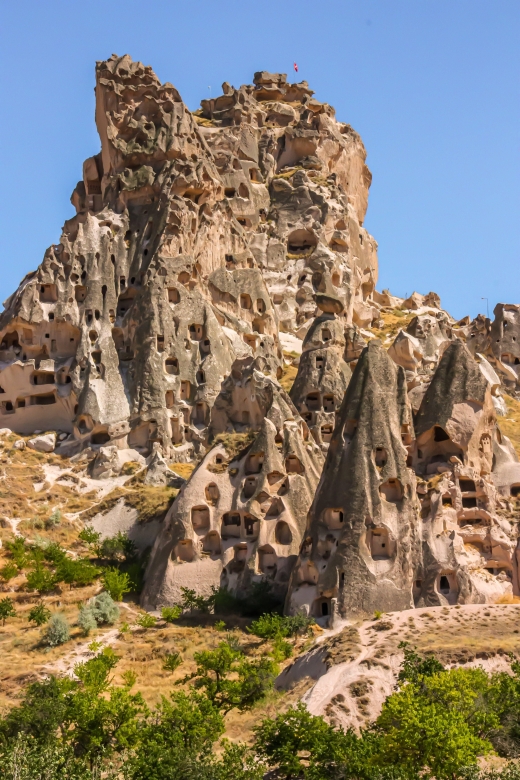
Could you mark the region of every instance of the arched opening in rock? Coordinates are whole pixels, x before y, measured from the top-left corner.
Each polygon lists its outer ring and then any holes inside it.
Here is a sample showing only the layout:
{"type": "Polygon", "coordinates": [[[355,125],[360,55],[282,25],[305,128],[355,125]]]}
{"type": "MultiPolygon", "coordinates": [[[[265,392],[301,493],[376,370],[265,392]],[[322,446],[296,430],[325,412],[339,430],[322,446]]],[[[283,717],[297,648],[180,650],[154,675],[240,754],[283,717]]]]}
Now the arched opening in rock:
{"type": "Polygon", "coordinates": [[[323,518],[324,522],[330,530],[337,530],[343,528],[344,518],[344,513],[342,509],[336,508],[328,508],[324,511],[323,518]]]}
{"type": "Polygon", "coordinates": [[[335,411],[335,400],[333,395],[328,394],[323,396],[323,409],[326,413],[330,413],[335,411]]]}
{"type": "Polygon", "coordinates": [[[110,440],[110,436],[107,430],[98,431],[92,435],[91,439],[91,443],[95,445],[102,445],[107,444],[110,440]]]}
{"type": "Polygon", "coordinates": [[[320,393],[315,390],[314,392],[308,393],[306,399],[306,406],[309,411],[319,411],[321,407],[320,393]]]}
{"type": "Polygon", "coordinates": [[[256,490],[257,482],[256,477],[247,477],[244,483],[244,496],[246,499],[251,498],[254,494],[256,490]]]}
{"type": "Polygon", "coordinates": [[[221,535],[223,539],[231,537],[239,537],[241,530],[241,517],[239,512],[226,512],[222,518],[222,531],[221,535]]]}
{"type": "Polygon", "coordinates": [[[287,545],[291,544],[292,540],[292,533],[290,528],[288,524],[284,521],[279,521],[276,526],[275,531],[275,539],[278,544],[287,545]]]}
{"type": "Polygon", "coordinates": [[[246,536],[255,538],[258,536],[259,526],[259,521],[253,516],[249,514],[244,514],[244,527],[246,536]]]}
{"type": "Polygon", "coordinates": [[[391,478],[384,482],[379,488],[380,495],[387,501],[393,503],[400,501],[403,497],[403,490],[402,485],[397,478],[391,478]]]}
{"type": "Polygon", "coordinates": [[[171,375],[179,375],[179,366],[178,359],[174,357],[170,357],[165,360],[165,372],[171,375]]]}
{"type": "Polygon", "coordinates": [[[470,479],[464,478],[459,478],[459,487],[462,492],[476,492],[476,486],[474,481],[470,479]]]}
{"type": "Polygon", "coordinates": [[[266,309],[266,305],[263,299],[259,298],[256,302],[256,307],[258,312],[262,314],[263,313],[265,313],[266,309]]]}
{"type": "Polygon", "coordinates": [[[58,298],[57,290],[57,286],[54,284],[44,284],[40,286],[40,301],[46,303],[52,303],[57,302],[58,298]]]}
{"type": "Polygon", "coordinates": [[[322,425],[320,431],[323,444],[324,443],[330,443],[333,433],[333,426],[330,424],[322,425]]]}
{"type": "Polygon", "coordinates": [[[436,442],[440,442],[449,440],[450,438],[449,436],[444,429],[439,426],[435,426],[434,429],[434,441],[436,442]]]}
{"type": "Polygon", "coordinates": [[[290,233],[287,240],[287,251],[291,254],[306,254],[312,252],[318,243],[316,235],[311,231],[303,229],[298,229],[290,233]]]}
{"type": "Polygon", "coordinates": [[[217,502],[220,496],[220,494],[217,484],[212,482],[205,486],[205,495],[208,502],[215,503],[217,502]]]}
{"type": "Polygon", "coordinates": [[[167,408],[172,408],[174,405],[175,399],[173,390],[168,390],[165,395],[165,403],[167,408]]]}
{"type": "Polygon", "coordinates": [[[168,302],[172,304],[175,304],[179,303],[180,299],[180,294],[178,289],[173,287],[172,288],[168,288],[167,293],[168,291],[168,302]]]}
{"type": "Polygon", "coordinates": [[[203,338],[204,334],[204,329],[203,325],[192,323],[189,327],[189,338],[193,341],[199,341],[203,338]]]}
{"type": "Polygon", "coordinates": [[[375,449],[374,456],[375,462],[377,467],[380,468],[384,467],[386,465],[388,458],[386,449],[382,447],[378,447],[375,449]]]}
{"type": "Polygon", "coordinates": [[[196,402],[193,412],[193,421],[195,425],[205,425],[206,421],[207,411],[207,406],[205,402],[196,402]]]}
{"type": "Polygon", "coordinates": [[[392,549],[393,545],[390,539],[388,530],[384,527],[372,528],[368,533],[369,537],[369,547],[371,555],[374,560],[388,560],[392,555],[393,551],[392,549]]]}
{"type": "Polygon", "coordinates": [[[191,392],[191,383],[187,380],[182,380],[180,384],[180,399],[185,401],[189,400],[191,392]]]}
{"type": "Polygon", "coordinates": [[[510,495],[513,497],[519,497],[520,495],[520,484],[512,484],[510,488],[510,495]]]}
{"type": "Polygon", "coordinates": [[[33,385],[45,385],[54,384],[55,380],[54,373],[43,371],[35,371],[32,375],[31,380],[33,385]]]}
{"type": "Polygon", "coordinates": [[[203,531],[209,528],[210,522],[210,512],[208,506],[201,505],[192,508],[191,513],[191,520],[194,530],[198,531],[203,531]]]}
{"type": "Polygon", "coordinates": [[[288,474],[304,474],[304,468],[301,462],[298,457],[294,454],[290,454],[286,459],[285,464],[285,469],[288,474]]]}
{"type": "Polygon", "coordinates": [[[258,567],[261,573],[272,575],[276,572],[277,556],[273,548],[269,545],[265,545],[258,550],[258,567]]]}
{"type": "Polygon", "coordinates": [[[314,617],[325,617],[331,615],[331,601],[329,598],[321,597],[315,600],[312,607],[312,613],[314,617]]]}
{"type": "Polygon", "coordinates": [[[245,470],[246,474],[253,474],[260,473],[262,469],[264,460],[264,452],[259,452],[257,453],[252,453],[248,455],[246,462],[245,470]]]}
{"type": "Polygon", "coordinates": [[[175,558],[181,561],[186,562],[190,562],[194,560],[195,554],[193,543],[191,539],[186,539],[179,541],[175,548],[175,558]]]}
{"type": "Polygon", "coordinates": [[[331,340],[332,336],[331,331],[327,328],[323,328],[321,332],[322,341],[325,343],[331,340]]]}
{"type": "Polygon", "coordinates": [[[214,531],[211,531],[203,538],[202,551],[213,555],[217,555],[221,553],[221,541],[218,532],[214,531]]]}
{"type": "Polygon", "coordinates": [[[244,309],[248,310],[252,308],[252,303],[250,295],[246,293],[242,293],[241,295],[240,293],[240,307],[244,309]]]}

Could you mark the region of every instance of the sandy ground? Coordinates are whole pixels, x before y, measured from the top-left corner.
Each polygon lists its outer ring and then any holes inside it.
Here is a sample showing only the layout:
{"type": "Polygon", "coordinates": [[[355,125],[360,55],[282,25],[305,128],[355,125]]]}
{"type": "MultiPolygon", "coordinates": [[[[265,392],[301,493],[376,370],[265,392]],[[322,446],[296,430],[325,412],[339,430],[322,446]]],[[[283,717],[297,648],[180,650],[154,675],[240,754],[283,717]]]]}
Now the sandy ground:
{"type": "Polygon", "coordinates": [[[301,697],[313,714],[323,714],[336,725],[359,727],[376,718],[386,697],[394,690],[403,652],[398,646],[403,639],[422,652],[432,652],[447,666],[481,666],[489,672],[502,671],[509,669],[508,652],[520,654],[520,635],[517,628],[520,616],[520,605],[512,604],[491,605],[469,605],[450,607],[437,607],[384,614],[381,618],[357,623],[343,623],[331,631],[325,631],[311,650],[299,658],[286,673],[286,687],[290,688],[306,677],[316,678],[316,683],[301,697]],[[327,658],[325,647],[331,638],[353,628],[357,631],[358,643],[354,658],[336,663],[327,658]]]}

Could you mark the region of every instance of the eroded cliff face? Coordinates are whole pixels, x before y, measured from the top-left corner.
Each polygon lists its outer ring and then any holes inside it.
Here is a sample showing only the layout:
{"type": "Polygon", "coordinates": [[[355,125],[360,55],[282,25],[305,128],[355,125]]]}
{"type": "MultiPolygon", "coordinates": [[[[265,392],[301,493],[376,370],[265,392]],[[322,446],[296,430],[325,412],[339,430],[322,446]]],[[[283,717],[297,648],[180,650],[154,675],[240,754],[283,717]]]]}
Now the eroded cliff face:
{"type": "Polygon", "coordinates": [[[174,602],[183,586],[206,593],[218,585],[242,593],[254,582],[267,579],[290,611],[303,610],[327,621],[377,609],[403,609],[413,605],[493,600],[512,591],[518,594],[515,499],[520,492],[520,464],[513,445],[499,429],[505,394],[519,393],[519,305],[497,305],[494,322],[482,317],[454,322],[435,293],[402,299],[377,290],[377,244],[363,227],[371,178],[362,141],[350,126],[336,120],[333,107],[315,99],[306,82],[288,84],[285,74],[256,73],[252,85],[223,85],[223,94],[190,113],[173,85],[161,84],[150,67],[116,55],[96,65],[96,120],[102,150],[83,164],[83,177],[71,196],[77,215],[66,223],[59,243],[48,249],[41,264],[7,301],[0,319],[0,415],[2,424],[16,432],[57,431],[59,455],[85,459],[94,478],[118,475],[126,458],[148,459],[147,485],[172,484],[169,466],[192,462],[196,467],[159,528],[150,559],[143,601],[150,608],[174,602]],[[288,395],[287,376],[297,374],[288,395]]]}

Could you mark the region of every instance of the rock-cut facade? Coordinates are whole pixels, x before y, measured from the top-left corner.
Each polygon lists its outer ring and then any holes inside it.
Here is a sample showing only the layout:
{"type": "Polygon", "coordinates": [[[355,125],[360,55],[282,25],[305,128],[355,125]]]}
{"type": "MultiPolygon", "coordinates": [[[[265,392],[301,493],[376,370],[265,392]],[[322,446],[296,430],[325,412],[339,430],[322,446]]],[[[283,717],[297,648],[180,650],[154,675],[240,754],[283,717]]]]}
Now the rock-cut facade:
{"type": "Polygon", "coordinates": [[[518,305],[498,304],[494,320],[455,321],[441,309],[438,296],[413,294],[406,301],[377,290],[377,242],[363,227],[371,178],[362,139],[302,82],[290,84],[284,74],[258,72],[249,86],[222,85],[222,93],[190,112],[174,85],[161,82],[149,66],[114,55],[96,66],[96,123],[102,149],[83,163],[83,174],[70,198],[77,214],[65,223],[61,237],[6,302],[0,321],[0,414],[2,425],[24,435],[51,430],[60,435],[56,452],[66,458],[85,454],[95,476],[117,473],[120,453],[130,450],[148,463],[151,485],[178,463],[196,465],[158,529],[149,560],[142,603],[150,609],[175,602],[184,586],[206,594],[215,586],[246,594],[253,583],[268,580],[288,611],[302,611],[328,621],[358,613],[432,604],[492,600],[519,591],[514,501],[520,490],[520,465],[514,448],[500,430],[505,395],[519,392],[518,305]],[[413,314],[390,342],[384,337],[385,313],[397,310],[413,314]],[[284,382],[288,368],[297,374],[288,394],[284,382]]]}

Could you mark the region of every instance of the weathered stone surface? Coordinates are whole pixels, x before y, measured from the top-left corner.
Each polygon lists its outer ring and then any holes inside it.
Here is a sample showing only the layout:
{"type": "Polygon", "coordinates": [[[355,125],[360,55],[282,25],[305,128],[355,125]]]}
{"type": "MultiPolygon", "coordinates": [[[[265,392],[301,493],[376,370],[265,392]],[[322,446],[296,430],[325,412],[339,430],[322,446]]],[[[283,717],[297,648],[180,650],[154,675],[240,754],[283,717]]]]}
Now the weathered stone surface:
{"type": "Polygon", "coordinates": [[[418,532],[414,477],[406,465],[408,454],[406,443],[411,442],[411,412],[406,396],[404,372],[393,363],[379,341],[373,339],[364,351],[355,369],[339,413],[339,421],[332,438],[319,488],[309,514],[308,530],[292,577],[288,605],[291,611],[304,610],[317,617],[338,614],[342,616],[378,610],[408,609],[412,604],[413,560],[414,541],[418,532]]]}
{"type": "Polygon", "coordinates": [[[418,605],[493,600],[512,591],[520,596],[515,552],[520,474],[518,455],[495,417],[510,415],[511,399],[520,397],[520,304],[497,304],[493,321],[482,315],[455,321],[442,309],[439,295],[414,293],[405,300],[375,289],[378,277],[377,244],[363,226],[371,177],[362,140],[349,125],[336,120],[333,107],[317,100],[306,82],[289,84],[286,75],[257,71],[251,85],[222,84],[222,95],[202,101],[200,110],[190,113],[173,84],[162,84],[149,66],[115,55],[96,65],[96,121],[102,148],[83,163],[82,177],[71,197],[77,215],[66,222],[60,239],[8,299],[0,319],[0,418],[10,425],[0,430],[7,447],[54,452],[108,488],[138,469],[146,490],[180,487],[180,492],[165,521],[140,525],[136,510],[122,500],[94,521],[101,531],[130,529],[143,548],[155,542],[142,601],[148,606],[173,603],[184,586],[206,593],[219,585],[244,593],[252,582],[267,579],[281,598],[287,595],[288,610],[302,609],[322,619],[418,605]],[[186,483],[172,468],[186,474],[196,466],[186,483]]]}
{"type": "Polygon", "coordinates": [[[27,445],[30,448],[40,452],[50,452],[54,451],[56,444],[56,437],[55,433],[49,433],[49,434],[37,436],[28,440],[27,445]]]}

